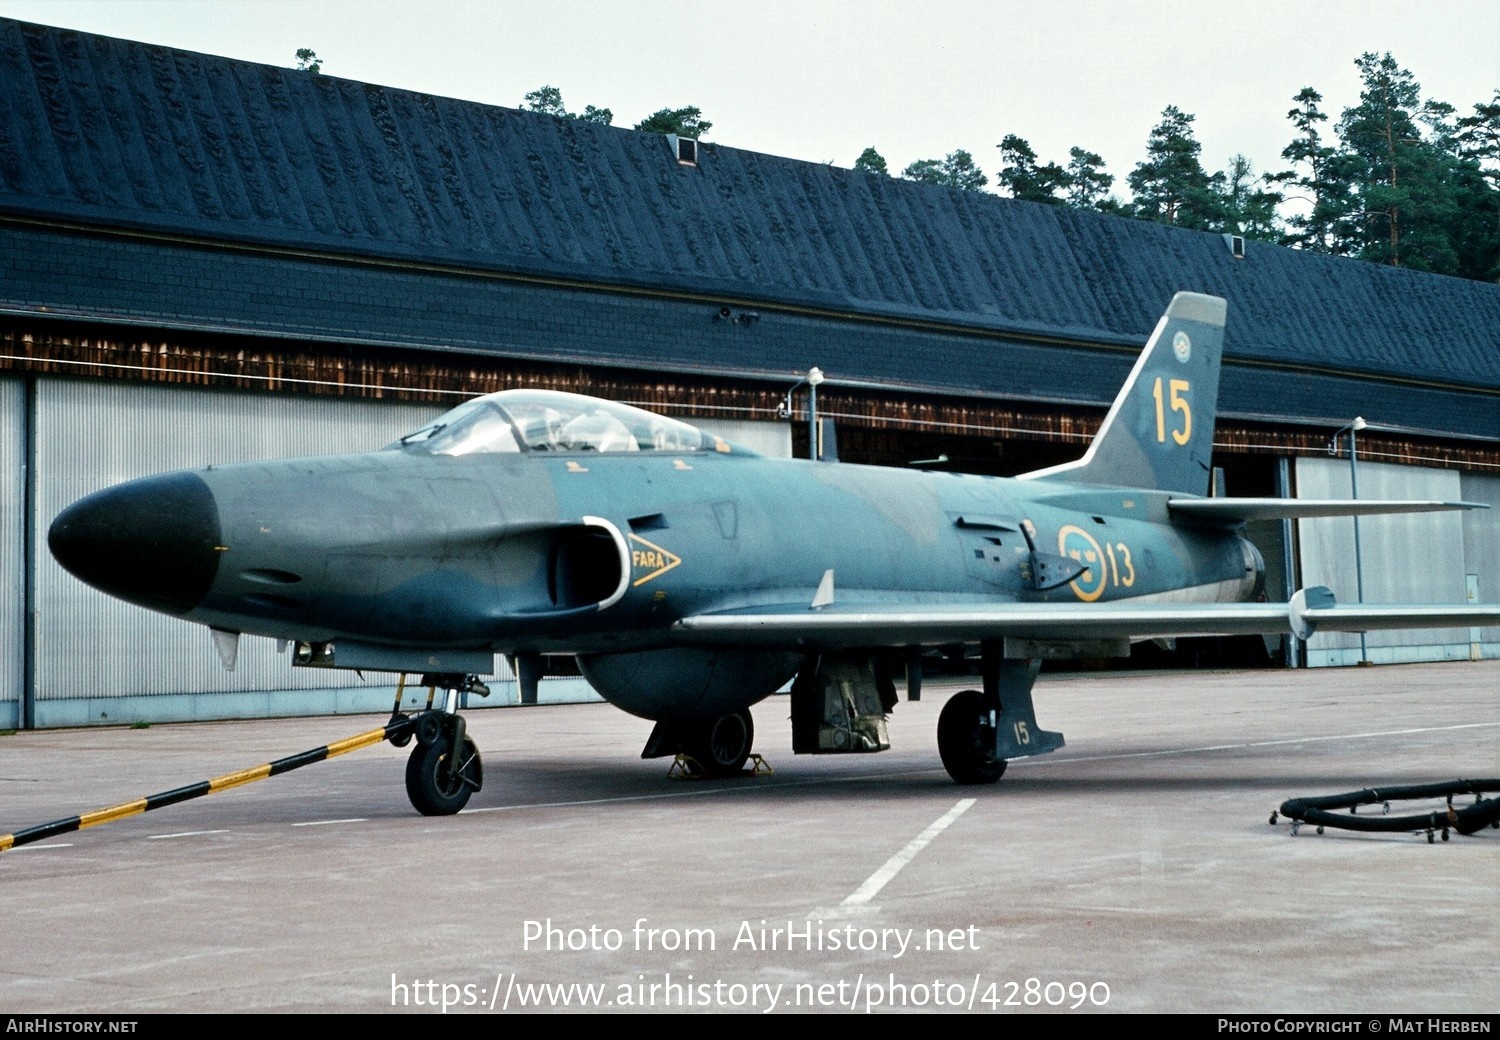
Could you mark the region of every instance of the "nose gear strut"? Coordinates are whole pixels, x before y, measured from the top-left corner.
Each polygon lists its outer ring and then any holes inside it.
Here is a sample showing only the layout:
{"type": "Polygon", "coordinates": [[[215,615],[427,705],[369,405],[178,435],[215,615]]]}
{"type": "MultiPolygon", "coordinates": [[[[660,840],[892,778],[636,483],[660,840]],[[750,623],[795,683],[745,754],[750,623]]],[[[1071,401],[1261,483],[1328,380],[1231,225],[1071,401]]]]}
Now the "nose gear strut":
{"type": "Polygon", "coordinates": [[[483,781],[482,762],[476,745],[466,734],[466,721],[457,712],[460,694],[473,693],[486,698],[491,691],[476,675],[451,673],[424,674],[420,682],[428,687],[427,708],[411,717],[399,710],[407,678],[404,672],[399,678],[391,722],[408,721],[410,725],[399,728],[390,738],[394,746],[403,747],[415,736],[416,742],[407,763],[405,781],[408,796],[414,808],[428,816],[452,815],[463,809],[472,794],[481,789],[483,781]],[[434,709],[435,692],[440,687],[446,691],[443,707],[434,709]]]}

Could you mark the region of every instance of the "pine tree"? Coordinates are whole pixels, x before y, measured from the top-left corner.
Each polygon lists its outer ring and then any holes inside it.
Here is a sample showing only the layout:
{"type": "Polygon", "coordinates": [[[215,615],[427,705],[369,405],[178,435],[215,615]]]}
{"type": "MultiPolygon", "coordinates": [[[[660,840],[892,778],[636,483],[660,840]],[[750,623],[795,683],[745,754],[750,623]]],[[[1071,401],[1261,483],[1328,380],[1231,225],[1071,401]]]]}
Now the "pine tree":
{"type": "Polygon", "coordinates": [[[1463,164],[1460,176],[1460,196],[1461,230],[1455,243],[1459,256],[1459,274],[1465,277],[1500,282],[1500,89],[1489,102],[1475,104],[1473,115],[1458,118],[1455,124],[1456,138],[1463,164]]]}
{"type": "Polygon", "coordinates": [[[1067,184],[1066,196],[1068,204],[1074,208],[1111,212],[1118,211],[1118,202],[1107,195],[1115,177],[1103,171],[1104,161],[1100,155],[1075,146],[1070,149],[1070,160],[1066,170],[1067,184]]]}
{"type": "Polygon", "coordinates": [[[1221,224],[1220,205],[1212,184],[1199,159],[1201,147],[1193,135],[1191,125],[1195,117],[1169,105],[1162,113],[1162,120],[1151,132],[1147,148],[1148,157],[1127,178],[1134,196],[1131,215],[1158,222],[1205,230],[1214,229],[1221,224]]]}
{"type": "Polygon", "coordinates": [[[1458,257],[1450,238],[1451,226],[1458,216],[1451,166],[1441,148],[1425,140],[1415,121],[1423,108],[1419,87],[1410,72],[1399,67],[1390,54],[1365,53],[1356,62],[1363,81],[1359,105],[1346,109],[1337,129],[1350,159],[1358,205],[1346,225],[1345,242],[1351,253],[1369,261],[1448,273],[1458,270],[1458,257]]]}
{"type": "Polygon", "coordinates": [[[1054,163],[1039,164],[1037,156],[1027,141],[1014,134],[1005,135],[998,147],[1003,161],[1007,164],[998,175],[998,181],[1014,199],[1051,204],[1063,204],[1064,199],[1057,193],[1068,188],[1068,172],[1054,163]]]}
{"type": "Polygon", "coordinates": [[[1320,127],[1328,118],[1319,107],[1324,98],[1313,87],[1304,87],[1294,99],[1297,105],[1286,114],[1297,129],[1297,136],[1281,153],[1282,157],[1294,164],[1294,168],[1274,175],[1272,179],[1291,193],[1283,196],[1298,204],[1286,221],[1289,230],[1281,236],[1281,243],[1323,253],[1339,252],[1343,236],[1340,231],[1353,206],[1350,164],[1335,148],[1325,143],[1320,127]]]}
{"type": "Polygon", "coordinates": [[[1241,153],[1231,157],[1228,169],[1216,175],[1212,180],[1218,187],[1223,231],[1237,234],[1260,241],[1277,242],[1281,234],[1276,209],[1282,200],[1281,194],[1271,189],[1271,177],[1256,177],[1251,161],[1241,153]]]}
{"type": "Polygon", "coordinates": [[[865,149],[856,160],[853,166],[854,170],[862,172],[884,175],[889,175],[887,162],[873,146],[865,149]]]}
{"type": "Polygon", "coordinates": [[[676,109],[661,109],[635,125],[634,129],[695,139],[702,139],[707,135],[713,124],[707,120],[703,119],[701,110],[694,105],[676,109]]]}
{"type": "Polygon", "coordinates": [[[901,177],[923,183],[950,187],[971,191],[980,191],[989,181],[974,162],[972,155],[959,148],[941,160],[930,159],[915,161],[902,171],[901,177]]]}

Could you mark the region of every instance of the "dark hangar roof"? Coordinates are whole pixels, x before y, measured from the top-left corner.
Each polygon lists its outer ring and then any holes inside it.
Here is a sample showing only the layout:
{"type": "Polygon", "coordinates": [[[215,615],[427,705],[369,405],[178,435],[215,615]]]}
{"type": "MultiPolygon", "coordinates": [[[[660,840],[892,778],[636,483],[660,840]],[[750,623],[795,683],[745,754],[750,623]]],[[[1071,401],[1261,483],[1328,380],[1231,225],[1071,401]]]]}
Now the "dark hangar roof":
{"type": "Polygon", "coordinates": [[[255,64],[0,19],[0,214],[208,240],[420,263],[804,307],[818,311],[1113,346],[1138,346],[1175,290],[1223,294],[1231,303],[1227,350],[1232,358],[1486,390],[1500,387],[1500,287],[1249,243],[1244,260],[1234,260],[1222,236],[923,185],[711,144],[701,146],[698,166],[679,165],[664,137],[255,64]]]}

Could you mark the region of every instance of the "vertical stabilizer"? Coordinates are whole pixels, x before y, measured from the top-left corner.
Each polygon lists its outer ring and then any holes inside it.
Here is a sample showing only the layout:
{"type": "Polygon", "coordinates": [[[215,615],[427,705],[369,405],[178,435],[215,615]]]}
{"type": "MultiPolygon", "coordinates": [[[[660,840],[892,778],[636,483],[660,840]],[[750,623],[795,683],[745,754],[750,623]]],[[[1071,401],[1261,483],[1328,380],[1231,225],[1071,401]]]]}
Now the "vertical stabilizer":
{"type": "Polygon", "coordinates": [[[1206,494],[1211,478],[1211,457],[1226,309],[1223,298],[1181,291],[1173,297],[1085,455],[1080,460],[1022,475],[1022,479],[1042,478],[1101,485],[1157,489],[1195,495],[1206,494]]]}

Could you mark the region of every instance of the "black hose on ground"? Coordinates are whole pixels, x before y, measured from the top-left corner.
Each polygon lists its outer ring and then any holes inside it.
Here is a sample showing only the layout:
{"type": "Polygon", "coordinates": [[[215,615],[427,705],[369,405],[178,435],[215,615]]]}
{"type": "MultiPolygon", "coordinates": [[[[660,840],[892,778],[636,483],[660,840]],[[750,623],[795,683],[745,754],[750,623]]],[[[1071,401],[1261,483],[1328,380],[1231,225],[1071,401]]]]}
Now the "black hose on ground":
{"type": "MultiPolygon", "coordinates": [[[[1500,792],[1500,779],[1460,779],[1441,783],[1374,788],[1334,795],[1297,798],[1283,802],[1277,812],[1298,823],[1366,832],[1400,832],[1427,831],[1430,840],[1434,832],[1441,831],[1445,841],[1450,829],[1469,836],[1487,826],[1500,828],[1500,796],[1485,798],[1487,792],[1500,792]],[[1389,816],[1391,801],[1446,798],[1445,807],[1416,814],[1389,816]],[[1361,805],[1381,805],[1385,812],[1380,816],[1359,815],[1356,810],[1361,805]],[[1472,794],[1476,800],[1465,808],[1454,808],[1453,798],[1472,794]],[[1348,813],[1332,811],[1345,809],[1348,813]]],[[[1277,813],[1273,813],[1270,823],[1277,822],[1277,813]]]]}

